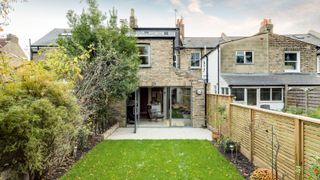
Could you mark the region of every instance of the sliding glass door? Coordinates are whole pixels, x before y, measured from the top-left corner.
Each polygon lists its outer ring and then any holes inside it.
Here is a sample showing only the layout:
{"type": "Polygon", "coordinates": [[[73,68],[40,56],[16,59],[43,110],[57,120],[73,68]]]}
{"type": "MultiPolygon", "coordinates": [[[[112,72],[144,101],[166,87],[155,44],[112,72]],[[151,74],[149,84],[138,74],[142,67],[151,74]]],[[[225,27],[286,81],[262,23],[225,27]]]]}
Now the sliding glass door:
{"type": "Polygon", "coordinates": [[[170,102],[171,106],[170,111],[171,126],[192,126],[191,117],[191,88],[179,87],[171,87],[170,90],[170,102]]]}

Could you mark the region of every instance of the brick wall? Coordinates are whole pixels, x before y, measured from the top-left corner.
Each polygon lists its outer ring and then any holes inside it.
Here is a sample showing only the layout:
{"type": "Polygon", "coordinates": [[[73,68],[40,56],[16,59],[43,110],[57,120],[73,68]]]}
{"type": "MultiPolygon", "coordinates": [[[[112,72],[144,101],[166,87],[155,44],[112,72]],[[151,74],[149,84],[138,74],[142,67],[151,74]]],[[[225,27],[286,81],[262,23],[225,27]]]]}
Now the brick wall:
{"type": "Polygon", "coordinates": [[[267,34],[260,34],[262,35],[253,36],[251,37],[229,42],[221,45],[221,54],[220,54],[222,62],[221,63],[222,73],[267,73],[268,71],[267,60],[268,55],[267,52],[267,44],[268,46],[267,39],[268,38],[267,34]],[[249,51],[253,51],[254,53],[254,60],[253,58],[254,63],[252,64],[236,64],[236,51],[239,51],[237,50],[249,51]]]}
{"type": "Polygon", "coordinates": [[[281,73],[285,72],[284,59],[284,55],[285,51],[300,51],[300,71],[303,73],[316,73],[317,62],[316,61],[316,46],[296,40],[287,37],[282,35],[272,34],[263,34],[257,35],[239,40],[229,42],[221,45],[221,57],[222,61],[221,65],[222,69],[222,73],[281,73]],[[235,54],[237,50],[252,51],[254,52],[254,64],[236,64],[236,58],[235,54]]]}
{"type": "Polygon", "coordinates": [[[304,73],[316,73],[317,62],[316,61],[316,46],[296,40],[289,38],[285,36],[274,34],[270,34],[269,37],[269,50],[270,72],[273,73],[280,73],[284,72],[285,68],[284,67],[284,52],[287,51],[300,51],[300,71],[304,73]]]}
{"type": "MultiPolygon", "coordinates": [[[[204,125],[205,119],[205,99],[204,84],[200,77],[201,70],[196,70],[200,72],[197,76],[197,72],[189,71],[186,69],[176,69],[172,66],[173,60],[173,41],[166,39],[144,39],[137,42],[142,43],[150,44],[150,49],[151,67],[141,67],[138,74],[140,80],[139,87],[188,87],[192,88],[192,108],[191,116],[192,118],[193,127],[200,127],[204,125]],[[200,95],[196,94],[197,90],[201,90],[202,94],[200,95]]],[[[122,101],[120,104],[117,104],[116,108],[118,108],[119,116],[118,121],[120,122],[120,126],[124,126],[125,124],[126,111],[125,110],[126,107],[122,101]]],[[[183,66],[185,67],[187,60],[185,56],[181,57],[181,62],[183,62],[183,66]]]]}

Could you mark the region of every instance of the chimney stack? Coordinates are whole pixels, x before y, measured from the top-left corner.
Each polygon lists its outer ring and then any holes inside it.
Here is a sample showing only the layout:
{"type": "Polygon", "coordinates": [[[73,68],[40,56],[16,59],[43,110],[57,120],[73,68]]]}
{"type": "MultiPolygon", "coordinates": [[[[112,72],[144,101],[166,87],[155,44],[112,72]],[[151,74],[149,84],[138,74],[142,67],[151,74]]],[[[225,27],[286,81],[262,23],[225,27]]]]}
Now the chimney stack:
{"type": "Polygon", "coordinates": [[[132,28],[137,28],[138,27],[137,22],[137,18],[135,17],[135,13],[133,8],[131,8],[131,14],[129,20],[129,27],[132,28]]]}
{"type": "Polygon", "coordinates": [[[261,27],[260,28],[259,33],[273,33],[273,25],[271,21],[271,19],[269,19],[265,18],[261,23],[261,27]]]}
{"type": "Polygon", "coordinates": [[[12,41],[10,42],[18,43],[18,37],[12,34],[7,34],[7,38],[6,36],[7,41],[12,41]]]}
{"type": "Polygon", "coordinates": [[[179,20],[179,17],[176,21],[176,27],[179,28],[180,37],[183,41],[184,37],[184,25],[183,18],[182,16],[179,20]]]}

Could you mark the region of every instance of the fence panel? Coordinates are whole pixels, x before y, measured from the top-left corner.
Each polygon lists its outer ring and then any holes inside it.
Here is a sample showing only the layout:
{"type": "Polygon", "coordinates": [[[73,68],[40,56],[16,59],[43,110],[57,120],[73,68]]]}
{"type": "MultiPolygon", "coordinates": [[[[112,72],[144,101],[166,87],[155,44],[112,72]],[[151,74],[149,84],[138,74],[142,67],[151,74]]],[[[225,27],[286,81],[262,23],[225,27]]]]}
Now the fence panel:
{"type": "Polygon", "coordinates": [[[320,124],[309,122],[304,122],[303,125],[303,152],[303,163],[304,161],[303,168],[303,174],[306,179],[308,177],[310,173],[309,172],[311,165],[316,157],[320,155],[320,124]]]}
{"type": "Polygon", "coordinates": [[[213,95],[208,95],[208,104],[209,124],[214,125],[219,115],[217,112],[217,106],[222,105],[227,106],[227,120],[224,124],[225,130],[221,132],[223,135],[228,136],[234,141],[240,143],[242,153],[257,166],[271,168],[273,158],[274,160],[277,147],[279,147],[277,159],[278,171],[280,174],[285,176],[285,179],[308,179],[311,165],[315,161],[315,157],[320,155],[320,120],[312,118],[285,113],[262,109],[260,108],[232,103],[233,98],[229,96],[213,95]]]}

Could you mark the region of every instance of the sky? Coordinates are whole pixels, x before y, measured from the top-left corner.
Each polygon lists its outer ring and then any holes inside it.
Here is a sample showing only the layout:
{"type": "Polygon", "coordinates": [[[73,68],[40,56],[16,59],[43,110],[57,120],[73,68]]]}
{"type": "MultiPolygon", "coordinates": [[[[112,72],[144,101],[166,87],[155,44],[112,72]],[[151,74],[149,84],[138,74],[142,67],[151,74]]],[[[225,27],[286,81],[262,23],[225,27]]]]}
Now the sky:
{"type": "MultiPolygon", "coordinates": [[[[130,14],[130,9],[134,7],[139,27],[174,27],[175,23],[175,16],[184,18],[186,36],[203,37],[218,37],[223,31],[226,35],[241,36],[247,36],[252,35],[258,32],[260,26],[260,22],[265,18],[270,18],[274,26],[274,33],[281,34],[291,34],[306,33],[311,29],[320,32],[320,0],[98,0],[99,8],[102,12],[107,12],[114,7],[118,10],[119,19],[129,18],[130,14]],[[174,9],[178,9],[176,15],[174,9]]],[[[71,9],[80,14],[86,6],[86,0],[28,0],[25,2],[12,3],[13,10],[9,15],[10,20],[9,25],[3,27],[4,31],[1,33],[11,33],[18,36],[21,47],[28,53],[29,38],[33,43],[42,37],[54,28],[68,28],[66,16],[67,11],[71,9]]]]}

